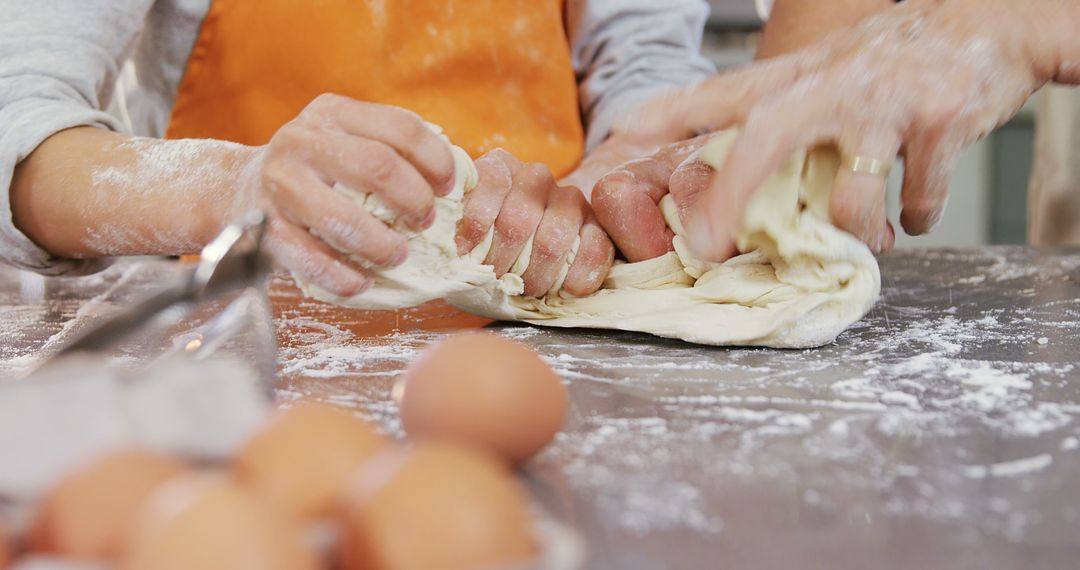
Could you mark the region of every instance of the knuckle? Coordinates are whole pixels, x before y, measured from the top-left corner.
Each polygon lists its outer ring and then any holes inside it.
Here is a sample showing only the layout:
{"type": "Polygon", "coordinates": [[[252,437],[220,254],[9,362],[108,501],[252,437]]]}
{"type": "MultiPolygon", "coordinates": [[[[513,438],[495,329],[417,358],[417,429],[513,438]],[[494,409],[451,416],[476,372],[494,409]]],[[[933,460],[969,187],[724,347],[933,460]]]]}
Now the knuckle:
{"type": "Polygon", "coordinates": [[[539,163],[528,163],[522,167],[519,176],[522,176],[523,181],[531,185],[540,186],[554,186],[554,177],[551,171],[546,165],[539,163]]]}
{"type": "Polygon", "coordinates": [[[516,162],[516,158],[511,153],[500,147],[491,150],[481,156],[477,159],[477,163],[494,164],[498,164],[508,166],[516,162]]]}
{"type": "Polygon", "coordinates": [[[496,223],[496,229],[502,237],[512,242],[524,241],[528,236],[531,230],[532,217],[527,208],[516,206],[508,206],[503,209],[496,223]]]}
{"type": "Polygon", "coordinates": [[[402,110],[394,117],[394,125],[406,143],[413,146],[417,146],[428,138],[431,132],[419,117],[407,111],[402,110]]]}
{"type": "Polygon", "coordinates": [[[459,232],[463,237],[476,239],[484,235],[490,227],[488,223],[476,216],[467,216],[463,217],[459,225],[459,232]]]}
{"type": "Polygon", "coordinates": [[[268,160],[262,167],[260,179],[261,183],[267,188],[275,191],[287,187],[291,170],[285,161],[278,160],[268,160]]]}
{"type": "Polygon", "coordinates": [[[502,147],[498,147],[488,152],[482,156],[487,157],[494,159],[507,160],[513,157],[513,155],[502,147]]]}
{"type": "Polygon", "coordinates": [[[597,229],[591,227],[584,233],[583,242],[578,255],[583,255],[585,261],[591,264],[609,267],[613,261],[614,255],[614,246],[606,234],[597,229]]]}
{"type": "Polygon", "coordinates": [[[277,131],[272,138],[270,147],[276,151],[282,149],[282,147],[289,148],[303,147],[310,138],[311,132],[300,123],[296,122],[292,122],[287,124],[277,131]]]}
{"type": "Polygon", "coordinates": [[[584,203],[583,195],[575,186],[557,186],[552,189],[550,198],[551,206],[557,206],[564,207],[568,210],[575,209],[584,203]]]}
{"type": "Polygon", "coordinates": [[[543,262],[548,262],[556,260],[565,253],[565,249],[557,238],[535,241],[532,254],[533,258],[543,262]]]}
{"type": "Polygon", "coordinates": [[[315,97],[306,109],[315,112],[332,109],[338,105],[343,97],[334,93],[326,92],[315,97]]]}
{"type": "Polygon", "coordinates": [[[593,190],[592,197],[593,208],[598,212],[602,211],[613,214],[621,210],[628,196],[632,193],[634,186],[623,173],[617,172],[611,174],[600,180],[593,190]]]}
{"type": "Polygon", "coordinates": [[[513,178],[510,169],[505,163],[493,160],[485,160],[482,158],[475,162],[479,181],[477,189],[484,188],[488,188],[494,190],[498,190],[500,194],[507,192],[511,187],[513,183],[513,178]]]}
{"type": "Polygon", "coordinates": [[[397,173],[398,165],[398,160],[396,155],[393,151],[381,144],[376,144],[371,146],[367,152],[366,161],[366,166],[370,179],[376,184],[381,186],[386,185],[393,181],[397,173]]]}

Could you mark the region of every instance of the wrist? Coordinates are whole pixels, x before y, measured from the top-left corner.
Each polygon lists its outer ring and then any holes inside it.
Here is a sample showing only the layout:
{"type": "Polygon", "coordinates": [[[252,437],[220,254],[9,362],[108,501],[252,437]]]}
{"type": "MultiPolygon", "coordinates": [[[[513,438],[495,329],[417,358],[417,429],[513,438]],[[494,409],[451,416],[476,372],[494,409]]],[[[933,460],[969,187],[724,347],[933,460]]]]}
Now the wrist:
{"type": "Polygon", "coordinates": [[[231,191],[217,210],[215,235],[228,224],[235,221],[251,211],[262,207],[258,200],[262,168],[266,146],[259,147],[237,146],[230,150],[222,160],[222,167],[230,179],[228,185],[231,191]]]}

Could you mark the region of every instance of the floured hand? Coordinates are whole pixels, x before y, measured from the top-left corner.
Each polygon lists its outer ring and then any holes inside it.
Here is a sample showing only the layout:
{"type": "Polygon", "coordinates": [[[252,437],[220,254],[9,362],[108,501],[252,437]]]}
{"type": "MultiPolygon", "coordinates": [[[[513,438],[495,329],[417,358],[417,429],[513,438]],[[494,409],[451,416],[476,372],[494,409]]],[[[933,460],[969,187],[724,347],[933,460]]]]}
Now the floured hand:
{"type": "MultiPolygon", "coordinates": [[[[795,150],[833,143],[847,159],[858,156],[887,161],[900,154],[905,158],[902,223],[909,234],[927,233],[940,219],[945,205],[950,175],[960,150],[1009,118],[1037,88],[1048,80],[1077,81],[1080,57],[1070,25],[1080,14],[1080,4],[1055,0],[1018,3],[1012,0],[910,0],[805,50],[712,79],[696,87],[653,103],[621,124],[620,131],[647,139],[689,136],[739,124],[743,126],[731,152],[707,191],[702,193],[686,219],[690,240],[697,252],[716,260],[732,254],[735,230],[753,193],[795,150]]],[[[833,221],[878,251],[890,248],[894,236],[885,219],[883,177],[843,170],[830,200],[833,221]]]]}
{"type": "Polygon", "coordinates": [[[496,149],[479,158],[475,163],[478,179],[477,186],[465,195],[464,214],[457,227],[455,242],[460,256],[469,253],[495,228],[490,248],[482,262],[493,267],[499,278],[512,270],[517,259],[528,259],[527,269],[521,273],[525,296],[542,296],[554,285],[570,255],[574,256],[562,285],[563,290],[576,295],[585,295],[598,290],[613,263],[614,246],[599,224],[578,187],[558,185],[547,167],[538,163],[525,164],[504,150],[496,149]]]}
{"type": "Polygon", "coordinates": [[[401,108],[362,102],[336,95],[324,95],[315,99],[298,117],[278,130],[268,145],[258,148],[252,157],[241,184],[247,189],[246,200],[266,213],[270,222],[266,242],[276,261],[300,277],[340,296],[356,295],[372,285],[370,267],[388,267],[402,264],[408,253],[406,238],[332,187],[339,183],[377,196],[410,229],[420,231],[434,224],[434,196],[447,194],[454,185],[454,164],[449,144],[431,131],[417,115],[401,108]]]}
{"type": "Polygon", "coordinates": [[[672,251],[673,232],[666,222],[660,207],[660,200],[670,193],[681,215],[686,209],[707,186],[713,170],[698,158],[700,148],[711,136],[703,135],[693,139],[664,146],[651,156],[630,161],[618,166],[598,181],[592,192],[592,203],[599,221],[626,259],[633,262],[651,259],[672,251]]]}

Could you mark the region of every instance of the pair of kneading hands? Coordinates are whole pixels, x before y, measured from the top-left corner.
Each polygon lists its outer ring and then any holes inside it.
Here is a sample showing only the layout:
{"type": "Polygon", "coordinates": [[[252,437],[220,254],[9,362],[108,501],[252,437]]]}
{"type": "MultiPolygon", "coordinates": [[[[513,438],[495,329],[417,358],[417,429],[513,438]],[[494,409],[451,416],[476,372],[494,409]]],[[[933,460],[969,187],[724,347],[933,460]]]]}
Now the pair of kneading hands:
{"type": "MultiPolygon", "coordinates": [[[[320,96],[295,119],[280,129],[261,153],[254,183],[256,204],[269,214],[268,244],[280,263],[302,278],[338,297],[355,297],[372,285],[372,268],[390,268],[406,261],[408,238],[332,187],[339,184],[375,196],[411,231],[427,230],[435,221],[435,199],[452,191],[456,175],[451,145],[416,114],[397,107],[366,103],[335,95],[320,96]]],[[[528,270],[522,275],[526,296],[542,295],[552,287],[579,237],[580,243],[562,289],[578,296],[597,291],[613,261],[614,248],[579,188],[558,183],[546,165],[522,162],[504,150],[496,149],[475,160],[478,182],[467,197],[455,242],[461,255],[468,253],[494,228],[492,244],[484,263],[492,266],[499,277],[507,272],[530,242],[532,248],[528,270]]]]}

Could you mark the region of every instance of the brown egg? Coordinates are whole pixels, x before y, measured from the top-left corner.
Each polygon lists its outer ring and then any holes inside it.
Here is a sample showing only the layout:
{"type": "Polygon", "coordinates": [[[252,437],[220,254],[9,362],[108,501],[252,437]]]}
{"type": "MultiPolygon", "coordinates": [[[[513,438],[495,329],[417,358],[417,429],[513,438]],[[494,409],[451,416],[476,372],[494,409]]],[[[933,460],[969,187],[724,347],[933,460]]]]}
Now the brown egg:
{"type": "Polygon", "coordinates": [[[551,368],[535,353],[523,345],[486,333],[467,333],[450,337],[428,349],[410,365],[404,376],[399,415],[409,437],[433,437],[455,439],[490,450],[512,463],[524,461],[539,451],[552,440],[565,421],[568,405],[567,391],[551,368]]]}
{"type": "Polygon", "coordinates": [[[172,479],[156,489],[140,509],[128,539],[119,567],[123,570],[309,570],[318,568],[313,553],[302,545],[296,527],[288,516],[265,502],[252,492],[224,475],[212,473],[193,473],[172,479]]]}
{"type": "Polygon", "coordinates": [[[88,559],[107,559],[117,555],[123,536],[139,506],[155,487],[184,470],[184,464],[168,456],[140,450],[126,450],[107,454],[68,474],[47,493],[41,502],[30,532],[30,545],[35,550],[88,559]]]}
{"type": "Polygon", "coordinates": [[[333,513],[348,475],[359,465],[373,456],[387,442],[366,424],[343,410],[322,405],[303,404],[280,412],[243,447],[232,463],[236,479],[270,502],[293,516],[304,518],[326,516],[333,513]]]}
{"type": "Polygon", "coordinates": [[[526,494],[518,482],[498,460],[483,452],[445,443],[425,442],[408,448],[388,450],[357,471],[350,483],[343,515],[344,519],[339,549],[341,570],[471,569],[526,561],[536,553],[526,494]]]}

